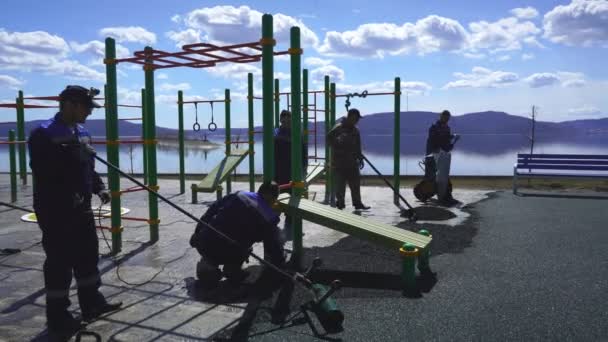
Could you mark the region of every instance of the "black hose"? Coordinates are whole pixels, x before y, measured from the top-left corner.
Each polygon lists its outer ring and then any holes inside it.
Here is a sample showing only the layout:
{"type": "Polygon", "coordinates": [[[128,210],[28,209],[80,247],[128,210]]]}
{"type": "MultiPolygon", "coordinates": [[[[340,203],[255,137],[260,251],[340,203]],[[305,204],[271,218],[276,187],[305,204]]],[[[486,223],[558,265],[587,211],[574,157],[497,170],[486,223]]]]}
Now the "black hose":
{"type": "Polygon", "coordinates": [[[394,193],[398,195],[399,197],[406,205],[411,211],[410,216],[410,218],[414,217],[415,219],[415,214],[414,209],[407,201],[393,186],[380,172],[369,160],[369,159],[362,154],[361,156],[387,185],[388,186],[392,189],[394,193]]]}
{"type": "MultiPolygon", "coordinates": [[[[207,223],[201,220],[179,206],[175,204],[170,200],[158,193],[121,170],[119,168],[100,157],[95,154],[93,157],[110,168],[113,169],[123,176],[157,197],[178,211],[192,219],[196,222],[205,226],[212,230],[220,236],[224,238],[231,243],[235,244],[238,247],[242,248],[242,246],[234,240],[207,223]]],[[[282,270],[275,265],[258,256],[249,249],[247,253],[262,264],[269,267],[273,270],[295,282],[302,284],[305,288],[309,289],[311,282],[301,274],[297,272],[293,275],[290,274],[282,270]]]]}
{"type": "Polygon", "coordinates": [[[22,207],[21,207],[4,202],[1,202],[0,200],[0,205],[6,206],[11,208],[14,209],[23,211],[31,213],[34,213],[34,211],[30,209],[22,207]]]}

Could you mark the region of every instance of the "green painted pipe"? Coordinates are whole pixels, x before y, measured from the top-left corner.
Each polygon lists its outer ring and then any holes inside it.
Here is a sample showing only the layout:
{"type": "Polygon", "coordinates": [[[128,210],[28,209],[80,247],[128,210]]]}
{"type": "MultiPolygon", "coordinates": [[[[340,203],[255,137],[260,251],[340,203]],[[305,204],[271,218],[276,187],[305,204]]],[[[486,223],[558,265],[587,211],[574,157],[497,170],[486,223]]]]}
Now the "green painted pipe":
{"type": "Polygon", "coordinates": [[[394,193],[394,204],[399,206],[399,198],[398,194],[400,187],[400,96],[401,92],[400,79],[401,78],[397,77],[394,83],[394,102],[394,154],[394,189],[397,189],[394,193]]]}
{"type": "MultiPolygon", "coordinates": [[[[225,88],[225,120],[226,124],[225,125],[226,147],[226,156],[229,156],[231,153],[231,143],[232,139],[231,137],[230,106],[230,90],[225,88]]],[[[226,180],[226,188],[227,194],[231,193],[231,179],[230,174],[226,180]]]]}
{"type": "Polygon", "coordinates": [[[184,153],[185,155],[184,146],[184,124],[183,101],[183,91],[179,90],[178,93],[178,123],[179,155],[179,159],[180,181],[180,194],[185,193],[185,162],[184,153]]]}
{"type": "MultiPolygon", "coordinates": [[[[154,70],[152,62],[147,57],[146,62],[144,67],[145,73],[146,112],[147,116],[146,121],[146,136],[143,143],[149,143],[148,150],[148,162],[149,182],[148,186],[158,191],[157,172],[157,167],[156,144],[154,143],[156,139],[155,125],[155,102],[154,79],[154,70]]],[[[148,204],[149,202],[149,213],[150,241],[154,243],[159,239],[158,201],[158,197],[149,192],[148,204]]],[[[146,56],[152,56],[152,47],[147,46],[144,51],[146,56]]]]}
{"type": "Polygon", "coordinates": [[[402,271],[401,275],[403,284],[403,288],[404,292],[408,293],[412,293],[416,288],[416,273],[415,269],[416,259],[416,248],[413,244],[405,243],[400,249],[400,253],[402,256],[402,271]]]}
{"type": "Polygon", "coordinates": [[[325,145],[325,163],[326,169],[325,176],[325,203],[330,203],[330,198],[331,190],[330,186],[331,170],[332,169],[327,166],[331,165],[330,153],[330,149],[327,140],[327,135],[331,129],[330,122],[330,83],[329,76],[325,75],[324,78],[324,116],[325,138],[324,137],[325,145]]]}
{"type": "MultiPolygon", "coordinates": [[[[105,42],[106,80],[107,78],[105,100],[106,116],[106,141],[114,141],[118,140],[118,125],[117,102],[117,82],[116,65],[114,62],[116,55],[115,41],[111,38],[107,38],[105,42]]],[[[121,197],[113,195],[111,199],[111,217],[112,239],[112,254],[116,254],[120,252],[122,248],[121,231],[121,197]]],[[[108,168],[108,185],[112,194],[117,194],[120,189],[120,180],[119,175],[115,170],[108,168]]],[[[117,144],[107,144],[106,149],[109,162],[119,167],[119,150],[117,144]]]]}
{"type": "Polygon", "coordinates": [[[263,178],[265,182],[273,181],[274,175],[274,160],[273,131],[274,118],[273,111],[273,71],[274,73],[273,58],[274,43],[273,32],[273,18],[269,13],[262,16],[262,72],[263,94],[263,178]]]}
{"type": "MultiPolygon", "coordinates": [[[[330,85],[330,97],[331,99],[329,120],[330,122],[330,130],[337,124],[335,123],[336,117],[336,84],[332,82],[330,85]]],[[[335,207],[336,203],[335,184],[336,183],[335,166],[332,165],[331,169],[331,173],[329,179],[330,187],[329,185],[330,191],[330,206],[335,207]]],[[[334,156],[333,155],[333,151],[330,146],[330,157],[334,156]]]]}
{"type": "MultiPolygon", "coordinates": [[[[19,90],[18,94],[17,111],[17,135],[16,139],[19,141],[25,141],[25,133],[24,110],[24,105],[23,92],[19,90]]],[[[23,185],[27,184],[26,152],[26,148],[25,144],[18,144],[19,168],[19,174],[23,185]]]]}
{"type": "MultiPolygon", "coordinates": [[[[308,70],[303,68],[302,77],[302,113],[303,135],[303,143],[305,146],[304,152],[308,154],[309,130],[308,124],[309,118],[308,87],[308,70]]],[[[308,159],[308,155],[305,155],[306,159],[308,159]]]]}
{"type": "MultiPolygon", "coordinates": [[[[141,132],[142,139],[145,139],[145,135],[146,119],[147,115],[145,114],[146,108],[146,100],[145,89],[141,89],[142,117],[141,123],[142,129],[142,134],[141,132]]],[[[148,147],[147,143],[142,145],[143,155],[143,174],[144,184],[148,184],[148,161],[147,163],[148,155],[148,147]]]]}
{"type": "MultiPolygon", "coordinates": [[[[422,250],[419,256],[418,261],[418,268],[421,273],[427,273],[431,272],[430,265],[430,249],[428,245],[427,247],[422,250]]],[[[423,229],[417,232],[420,234],[428,237],[432,237],[429,231],[425,229],[423,229]]]]}
{"type": "Polygon", "coordinates": [[[254,105],[253,78],[253,74],[248,72],[248,125],[249,161],[249,190],[254,193],[255,187],[254,180],[255,174],[254,151],[254,139],[255,135],[254,130],[254,105]]]}
{"type": "Polygon", "coordinates": [[[9,142],[12,144],[9,144],[9,153],[10,175],[11,201],[12,202],[17,202],[17,179],[16,160],[15,143],[14,145],[15,139],[15,131],[11,129],[9,132],[9,142]]]}
{"type": "Polygon", "coordinates": [[[280,118],[279,118],[281,110],[280,107],[280,88],[279,83],[280,83],[279,79],[275,79],[274,82],[274,128],[278,128],[280,124],[280,118]]]}
{"type": "MultiPolygon", "coordinates": [[[[291,97],[292,111],[291,130],[291,180],[297,184],[302,183],[303,179],[302,171],[303,167],[302,162],[302,130],[301,107],[301,59],[300,36],[300,27],[292,27],[290,31],[290,40],[291,78],[291,97]]],[[[293,241],[293,253],[291,259],[294,266],[300,269],[303,249],[302,246],[302,217],[297,215],[291,217],[294,240],[293,241]]],[[[293,198],[300,198],[304,191],[303,187],[295,186],[291,189],[293,198]]]]}

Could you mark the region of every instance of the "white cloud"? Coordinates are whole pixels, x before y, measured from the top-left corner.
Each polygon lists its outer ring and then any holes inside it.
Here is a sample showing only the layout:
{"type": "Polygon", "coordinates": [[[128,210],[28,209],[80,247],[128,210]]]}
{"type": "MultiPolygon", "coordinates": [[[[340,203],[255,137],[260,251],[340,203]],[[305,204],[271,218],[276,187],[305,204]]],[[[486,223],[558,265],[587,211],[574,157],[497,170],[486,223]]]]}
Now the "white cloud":
{"type": "Polygon", "coordinates": [[[531,75],[523,80],[527,83],[533,88],[536,88],[554,85],[560,83],[562,87],[573,88],[582,87],[586,85],[585,77],[583,73],[569,72],[560,72],[554,73],[536,73],[531,75]]]}
{"type": "Polygon", "coordinates": [[[559,77],[555,74],[551,73],[535,73],[524,79],[525,82],[529,84],[531,88],[536,88],[553,85],[559,83],[560,81],[559,77]]]}
{"type": "Polygon", "coordinates": [[[507,61],[511,59],[511,56],[509,55],[502,55],[504,56],[499,56],[497,59],[497,61],[507,61]]]}
{"type": "Polygon", "coordinates": [[[522,42],[535,46],[540,46],[535,37],[542,31],[533,23],[529,21],[521,21],[515,17],[507,17],[494,22],[479,21],[468,24],[471,32],[470,46],[474,50],[483,49],[487,49],[494,53],[501,51],[519,50],[522,49],[522,42]]]}
{"type": "Polygon", "coordinates": [[[521,8],[515,8],[510,11],[511,14],[520,19],[531,19],[536,17],[540,14],[539,13],[535,8],[528,6],[529,7],[521,8]]]}
{"type": "Polygon", "coordinates": [[[535,58],[535,55],[531,53],[525,53],[521,55],[521,59],[524,60],[530,60],[535,58]]]}
{"type": "Polygon", "coordinates": [[[453,75],[460,79],[446,84],[442,89],[461,88],[492,88],[504,86],[511,84],[517,81],[519,77],[516,73],[501,71],[493,71],[489,69],[481,67],[474,67],[471,74],[467,74],[458,72],[453,75]]]}
{"type": "Polygon", "coordinates": [[[190,28],[179,32],[171,31],[167,32],[166,35],[168,38],[176,42],[176,46],[181,49],[182,46],[185,45],[199,43],[201,42],[200,37],[200,30],[195,30],[190,28]]]}
{"type": "Polygon", "coordinates": [[[588,116],[597,116],[601,115],[601,111],[596,107],[591,105],[584,105],[584,106],[568,109],[568,113],[573,115],[588,116]]]}
{"type": "Polygon", "coordinates": [[[461,49],[466,46],[467,34],[464,28],[455,20],[434,15],[418,20],[415,24],[407,23],[400,25],[389,23],[372,23],[359,26],[356,30],[340,32],[333,31],[327,32],[323,44],[319,49],[320,52],[327,55],[383,58],[387,54],[396,55],[413,53],[424,54],[437,51],[453,51],[461,49]]]}
{"type": "Polygon", "coordinates": [[[42,31],[26,32],[8,32],[4,30],[0,30],[0,69],[17,70],[24,72],[30,72],[35,71],[45,74],[60,75],[68,79],[89,80],[97,81],[101,82],[105,81],[105,75],[74,60],[66,59],[70,52],[70,48],[63,38],[42,31]]]}
{"type": "Polygon", "coordinates": [[[333,61],[330,59],[314,57],[306,57],[304,60],[304,64],[310,66],[314,67],[317,66],[321,66],[330,65],[333,61]]]}
{"type": "Polygon", "coordinates": [[[168,74],[160,72],[162,73],[156,73],[156,78],[160,80],[169,79],[168,74]]]}
{"type": "Polygon", "coordinates": [[[284,80],[288,80],[291,78],[291,74],[283,72],[274,72],[274,79],[278,79],[282,81],[284,80]]]}
{"type": "Polygon", "coordinates": [[[324,76],[329,76],[332,82],[341,82],[345,79],[345,75],[344,71],[340,68],[333,65],[324,65],[311,71],[311,77],[313,81],[321,82],[324,80],[324,76]]]}
{"type": "MultiPolygon", "coordinates": [[[[194,10],[185,15],[184,22],[188,28],[200,30],[206,34],[208,39],[213,42],[226,43],[226,44],[258,41],[261,37],[261,29],[262,13],[247,6],[233,7],[235,6],[216,6],[214,7],[207,7],[194,10]]],[[[290,36],[290,27],[295,26],[300,26],[302,47],[318,45],[318,38],[315,33],[311,30],[299,19],[279,13],[273,15],[273,23],[275,39],[281,44],[288,44],[290,36]]]]}
{"type": "MultiPolygon", "coordinates": [[[[86,43],[81,44],[76,42],[70,42],[70,46],[72,50],[78,53],[87,53],[92,55],[97,58],[90,64],[97,66],[104,65],[103,60],[105,57],[105,43],[97,40],[93,40],[86,43]]],[[[126,58],[130,56],[130,53],[129,49],[119,44],[116,44],[116,57],[120,59],[121,58],[126,58]]]]}
{"type": "Polygon", "coordinates": [[[175,23],[180,23],[182,19],[182,17],[180,15],[176,14],[171,17],[171,21],[175,23]]]}
{"type": "Polygon", "coordinates": [[[0,87],[7,87],[14,90],[18,90],[24,83],[24,82],[13,77],[6,75],[1,75],[0,73],[0,87]]]}
{"type": "Polygon", "coordinates": [[[466,52],[468,53],[463,53],[463,56],[467,58],[474,59],[483,59],[487,56],[485,54],[481,53],[472,53],[466,52]]]}
{"type": "Polygon", "coordinates": [[[187,82],[183,82],[183,83],[174,84],[168,83],[162,83],[158,88],[162,91],[177,91],[182,90],[182,91],[191,89],[191,85],[187,82]]]}
{"type": "Polygon", "coordinates": [[[573,0],[570,4],[557,6],[544,15],[543,25],[544,27],[544,37],[556,43],[562,43],[566,45],[577,46],[590,46],[599,45],[604,47],[608,47],[608,1],[602,0],[573,0]]]}
{"type": "Polygon", "coordinates": [[[211,68],[204,68],[208,73],[214,76],[229,79],[235,79],[246,83],[248,73],[252,73],[256,77],[261,77],[262,72],[261,68],[251,64],[233,63],[223,63],[211,68]]]}
{"type": "Polygon", "coordinates": [[[110,27],[104,28],[99,31],[99,35],[103,37],[111,37],[115,39],[119,42],[128,42],[146,44],[152,44],[156,43],[156,35],[142,27],[130,26],[132,27],[110,27]]]}
{"type": "Polygon", "coordinates": [[[401,82],[401,85],[402,93],[406,92],[410,94],[420,94],[429,92],[432,88],[430,85],[424,82],[414,81],[410,81],[406,82],[401,82]]]}

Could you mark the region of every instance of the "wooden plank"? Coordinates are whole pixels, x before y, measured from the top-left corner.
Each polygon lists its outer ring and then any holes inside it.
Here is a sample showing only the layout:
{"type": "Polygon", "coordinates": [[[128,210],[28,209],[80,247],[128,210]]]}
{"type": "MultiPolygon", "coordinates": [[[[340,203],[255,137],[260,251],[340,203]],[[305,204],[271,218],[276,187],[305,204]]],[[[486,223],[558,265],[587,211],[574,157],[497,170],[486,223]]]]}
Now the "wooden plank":
{"type": "Polygon", "coordinates": [[[308,184],[312,183],[315,179],[325,171],[325,167],[323,163],[315,163],[313,164],[309,164],[307,168],[307,173],[305,182],[308,184]]]}
{"type": "Polygon", "coordinates": [[[209,172],[206,176],[197,186],[197,191],[206,192],[213,192],[217,190],[217,186],[226,180],[226,179],[230,174],[242,161],[248,153],[247,151],[236,151],[230,155],[226,157],[213,169],[209,172]]]}
{"type": "Polygon", "coordinates": [[[293,198],[288,194],[281,194],[278,200],[279,206],[282,211],[286,211],[290,215],[299,216],[303,219],[362,239],[374,242],[393,248],[397,250],[406,242],[410,243],[419,248],[426,248],[432,240],[431,238],[423,235],[378,222],[312,201],[300,198],[293,198]]]}

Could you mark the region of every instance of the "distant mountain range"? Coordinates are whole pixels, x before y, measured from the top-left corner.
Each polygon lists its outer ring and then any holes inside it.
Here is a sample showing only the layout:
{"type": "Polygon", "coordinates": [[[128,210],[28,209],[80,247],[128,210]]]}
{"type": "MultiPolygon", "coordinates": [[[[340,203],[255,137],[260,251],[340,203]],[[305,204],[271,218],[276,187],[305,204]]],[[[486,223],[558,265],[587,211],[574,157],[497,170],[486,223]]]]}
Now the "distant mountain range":
{"type": "MultiPolygon", "coordinates": [[[[531,131],[531,119],[502,112],[487,111],[485,112],[471,113],[452,117],[449,124],[453,132],[463,135],[503,135],[507,134],[528,136],[531,131]]],[[[536,121],[536,136],[561,138],[568,136],[583,136],[599,134],[608,134],[608,118],[557,122],[536,121]]],[[[401,112],[400,134],[417,135],[426,135],[428,128],[438,119],[438,114],[430,112],[401,112]]],[[[378,135],[393,135],[394,117],[393,113],[376,113],[365,115],[358,125],[363,136],[378,135]]],[[[119,121],[119,131],[121,136],[139,136],[142,132],[142,124],[125,121],[119,121]]],[[[209,132],[205,129],[195,132],[189,129],[185,131],[187,139],[200,140],[206,134],[208,138],[223,137],[225,129],[219,128],[214,132],[209,132]]],[[[105,136],[105,120],[88,120],[86,126],[93,136],[105,136]]],[[[157,138],[177,138],[178,130],[169,128],[157,127],[157,138]]],[[[7,137],[9,129],[16,129],[16,123],[0,123],[0,136],[7,137]]],[[[232,135],[246,136],[247,128],[232,128],[232,135]]],[[[40,120],[26,122],[26,134],[41,122],[40,120]]],[[[317,133],[321,139],[325,135],[323,122],[317,122],[317,133]]],[[[186,127],[191,127],[189,122],[186,127]]],[[[256,127],[256,131],[262,127],[256,127]]]]}

